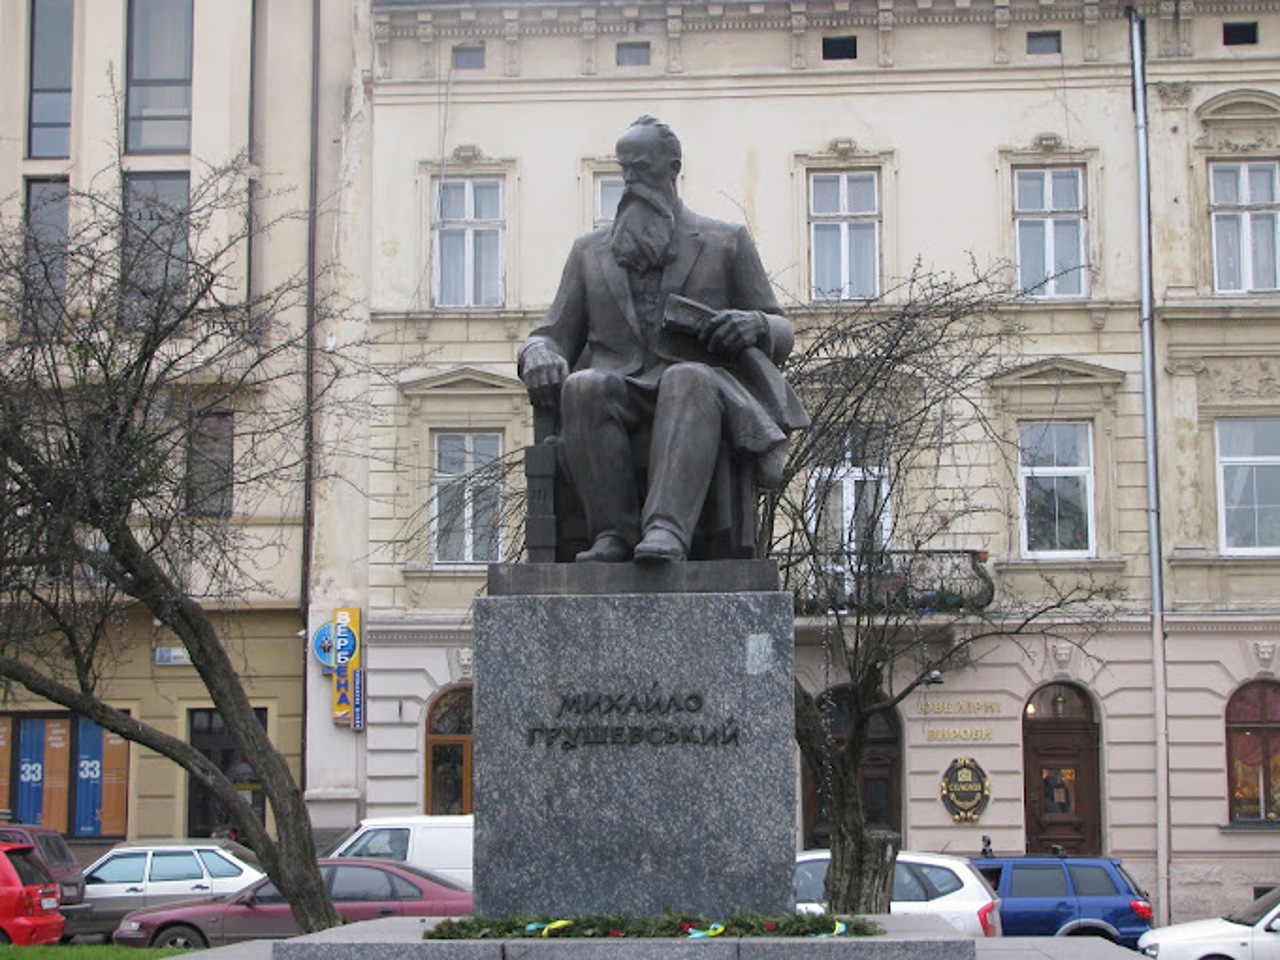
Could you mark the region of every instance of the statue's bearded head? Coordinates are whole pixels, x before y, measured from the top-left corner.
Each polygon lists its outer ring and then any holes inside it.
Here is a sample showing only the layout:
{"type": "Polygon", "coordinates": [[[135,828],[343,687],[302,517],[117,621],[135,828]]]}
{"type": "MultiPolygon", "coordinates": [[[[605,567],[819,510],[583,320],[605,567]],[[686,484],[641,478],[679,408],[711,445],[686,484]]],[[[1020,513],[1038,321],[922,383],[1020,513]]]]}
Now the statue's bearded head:
{"type": "Polygon", "coordinates": [[[622,170],[625,187],[614,222],[610,246],[617,261],[627,269],[642,272],[660,268],[670,261],[674,253],[673,247],[675,212],[677,206],[676,177],[681,167],[681,151],[679,141],[667,126],[648,116],[642,116],[622,135],[617,144],[617,157],[622,170]]]}

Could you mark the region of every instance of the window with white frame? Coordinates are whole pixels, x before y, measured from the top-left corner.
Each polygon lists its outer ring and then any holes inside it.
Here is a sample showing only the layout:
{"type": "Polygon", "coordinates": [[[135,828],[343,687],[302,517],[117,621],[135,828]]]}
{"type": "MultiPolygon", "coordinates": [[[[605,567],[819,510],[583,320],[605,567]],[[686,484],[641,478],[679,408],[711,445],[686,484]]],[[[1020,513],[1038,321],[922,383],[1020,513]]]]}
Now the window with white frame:
{"type": "Polygon", "coordinates": [[[815,585],[821,591],[835,591],[844,596],[852,592],[855,578],[860,571],[879,563],[883,552],[889,547],[892,529],[892,514],[889,495],[889,476],[883,431],[856,425],[840,436],[833,436],[829,444],[819,444],[809,476],[810,498],[814,515],[821,581],[815,585]]]}
{"type": "Polygon", "coordinates": [[[503,249],[505,229],[504,206],[504,180],[500,177],[446,177],[433,180],[432,227],[433,249],[434,303],[439,307],[501,306],[503,301],[504,268],[503,249]]]}
{"type": "Polygon", "coordinates": [[[598,227],[611,223],[615,216],[625,188],[623,178],[618,173],[597,173],[594,178],[594,225],[598,227]]]}
{"type": "Polygon", "coordinates": [[[501,437],[498,433],[464,432],[437,432],[434,437],[435,466],[433,478],[434,560],[440,563],[485,563],[499,560],[501,499],[498,463],[501,453],[501,437]]]}
{"type": "Polygon", "coordinates": [[[1271,291],[1280,288],[1280,269],[1277,264],[1277,233],[1280,210],[1277,183],[1279,164],[1273,162],[1210,163],[1210,191],[1214,260],[1214,284],[1216,292],[1240,292],[1271,291]]]}
{"type": "Polygon", "coordinates": [[[812,172],[809,179],[809,206],[811,262],[811,295],[813,300],[869,299],[879,296],[880,234],[879,175],[875,170],[812,172]]]}
{"type": "Polygon", "coordinates": [[[1280,553],[1280,418],[1224,419],[1217,422],[1217,457],[1220,541],[1222,553],[1280,553]]]}
{"type": "Polygon", "coordinates": [[[1051,167],[1047,168],[1019,168],[1014,170],[1014,210],[1017,256],[1018,290],[1026,295],[1036,297],[1076,297],[1087,295],[1087,224],[1083,169],[1078,167],[1051,167]]]}
{"type": "Polygon", "coordinates": [[[1086,422],[1036,421],[1019,423],[1018,427],[1021,518],[1021,549],[1023,556],[1040,558],[1093,556],[1095,552],[1094,509],[1094,479],[1091,424],[1086,422]]]}

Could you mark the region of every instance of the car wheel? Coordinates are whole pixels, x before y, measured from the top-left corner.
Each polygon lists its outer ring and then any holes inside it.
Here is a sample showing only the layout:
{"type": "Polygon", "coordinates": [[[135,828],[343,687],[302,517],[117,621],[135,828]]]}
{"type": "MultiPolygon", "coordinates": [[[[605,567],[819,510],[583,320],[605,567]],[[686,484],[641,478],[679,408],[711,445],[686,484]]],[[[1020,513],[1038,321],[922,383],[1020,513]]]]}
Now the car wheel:
{"type": "Polygon", "coordinates": [[[4,931],[0,930],[0,945],[10,945],[12,942],[11,938],[4,931]]]}
{"type": "Polygon", "coordinates": [[[207,940],[199,931],[192,927],[184,925],[176,925],[164,929],[151,938],[150,946],[161,948],[190,949],[205,949],[208,945],[207,940]]]}

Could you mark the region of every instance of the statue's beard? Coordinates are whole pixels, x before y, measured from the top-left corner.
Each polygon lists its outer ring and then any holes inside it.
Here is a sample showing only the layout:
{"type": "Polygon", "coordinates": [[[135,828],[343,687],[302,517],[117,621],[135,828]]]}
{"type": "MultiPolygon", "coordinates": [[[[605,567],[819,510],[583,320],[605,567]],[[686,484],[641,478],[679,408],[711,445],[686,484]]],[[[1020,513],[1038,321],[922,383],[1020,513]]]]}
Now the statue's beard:
{"type": "Polygon", "coordinates": [[[611,250],[617,262],[627,270],[644,273],[665,267],[673,258],[674,214],[666,200],[654,191],[639,185],[633,185],[624,193],[614,220],[611,237],[611,250]]]}

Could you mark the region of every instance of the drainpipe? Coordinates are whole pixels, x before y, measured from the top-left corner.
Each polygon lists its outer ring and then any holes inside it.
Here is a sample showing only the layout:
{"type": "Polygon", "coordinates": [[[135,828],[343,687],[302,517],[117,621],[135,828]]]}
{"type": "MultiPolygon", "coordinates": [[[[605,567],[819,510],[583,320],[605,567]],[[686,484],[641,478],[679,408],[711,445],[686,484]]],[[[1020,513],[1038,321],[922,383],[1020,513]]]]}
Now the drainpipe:
{"type": "Polygon", "coordinates": [[[305,311],[304,435],[302,543],[300,601],[303,630],[302,658],[303,663],[302,704],[303,721],[300,787],[305,795],[307,783],[308,713],[307,676],[309,648],[309,619],[314,531],[314,479],[316,431],[314,404],[316,399],[315,376],[317,281],[317,218],[319,166],[319,101],[321,41],[320,0],[311,0],[311,54],[307,228],[305,311]]]}
{"type": "Polygon", "coordinates": [[[1152,686],[1154,701],[1156,781],[1155,790],[1157,897],[1158,923],[1170,923],[1170,817],[1167,676],[1164,622],[1164,603],[1155,386],[1155,363],[1149,163],[1144,46],[1144,24],[1132,5],[1127,10],[1130,26],[1133,99],[1136,123],[1138,178],[1142,364],[1151,606],[1152,686]]]}

